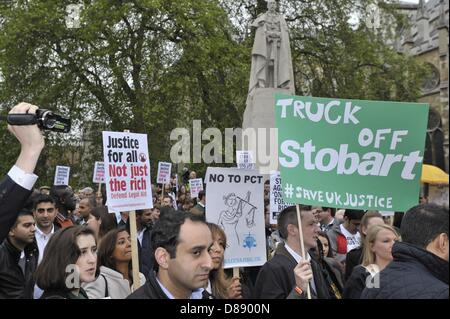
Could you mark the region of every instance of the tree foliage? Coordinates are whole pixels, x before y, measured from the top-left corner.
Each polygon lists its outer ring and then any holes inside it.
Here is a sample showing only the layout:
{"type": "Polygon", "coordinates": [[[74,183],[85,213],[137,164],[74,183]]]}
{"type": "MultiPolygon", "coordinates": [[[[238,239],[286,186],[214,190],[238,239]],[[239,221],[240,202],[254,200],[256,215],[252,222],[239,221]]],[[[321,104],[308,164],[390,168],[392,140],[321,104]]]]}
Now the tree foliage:
{"type": "MultiPolygon", "coordinates": [[[[258,15],[266,10],[266,1],[192,0],[152,0],[116,1],[102,0],[84,1],[79,28],[68,28],[66,7],[72,1],[19,0],[0,6],[0,106],[4,115],[8,108],[20,101],[25,101],[69,115],[75,122],[75,134],[69,137],[50,135],[38,171],[41,183],[51,184],[55,164],[70,164],[75,175],[74,185],[90,183],[93,161],[101,159],[101,130],[144,132],[148,134],[151,161],[169,160],[170,142],[170,131],[177,126],[190,128],[194,119],[201,119],[203,127],[240,127],[247,93],[253,32],[248,26],[258,15]]],[[[416,99],[419,85],[420,67],[407,57],[399,55],[386,46],[381,38],[362,24],[358,27],[351,26],[348,22],[352,15],[363,12],[370,0],[279,0],[280,11],[286,16],[290,29],[297,94],[350,98],[412,101],[416,99]]],[[[1,144],[9,150],[1,155],[1,172],[5,172],[17,154],[17,146],[11,137],[2,131],[1,144]]]]}

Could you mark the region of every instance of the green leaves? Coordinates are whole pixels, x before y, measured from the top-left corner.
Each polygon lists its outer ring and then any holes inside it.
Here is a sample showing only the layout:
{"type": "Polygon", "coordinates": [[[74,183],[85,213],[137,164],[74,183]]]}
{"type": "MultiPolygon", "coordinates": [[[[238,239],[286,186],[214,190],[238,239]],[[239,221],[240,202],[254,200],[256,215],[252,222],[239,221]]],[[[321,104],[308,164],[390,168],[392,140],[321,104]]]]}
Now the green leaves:
{"type": "MultiPolygon", "coordinates": [[[[58,164],[76,167],[71,171],[78,175],[73,185],[90,183],[91,176],[90,163],[100,159],[101,128],[120,131],[124,129],[148,133],[151,161],[169,160],[171,130],[176,127],[190,128],[194,119],[201,119],[203,127],[216,127],[223,131],[227,127],[241,127],[247,94],[253,37],[249,25],[258,15],[266,10],[265,1],[246,0],[231,2],[227,0],[145,0],[123,1],[85,1],[79,17],[80,28],[68,28],[67,23],[69,1],[19,1],[14,5],[0,7],[0,70],[3,78],[0,82],[0,106],[9,107],[23,100],[70,115],[78,126],[71,138],[51,138],[46,146],[47,158],[43,165],[50,168],[39,180],[51,184],[54,165],[58,164]],[[70,151],[77,156],[60,156],[70,151]],[[90,147],[80,147],[83,142],[90,147]]],[[[362,11],[369,0],[280,0],[279,4],[289,23],[297,94],[351,98],[403,100],[414,101],[418,88],[417,79],[420,69],[418,65],[388,48],[372,33],[363,27],[354,29],[348,22],[353,12],[362,11]]],[[[1,154],[1,163],[11,162],[12,155],[1,154]]],[[[2,143],[12,143],[7,134],[3,134],[2,143]]]]}

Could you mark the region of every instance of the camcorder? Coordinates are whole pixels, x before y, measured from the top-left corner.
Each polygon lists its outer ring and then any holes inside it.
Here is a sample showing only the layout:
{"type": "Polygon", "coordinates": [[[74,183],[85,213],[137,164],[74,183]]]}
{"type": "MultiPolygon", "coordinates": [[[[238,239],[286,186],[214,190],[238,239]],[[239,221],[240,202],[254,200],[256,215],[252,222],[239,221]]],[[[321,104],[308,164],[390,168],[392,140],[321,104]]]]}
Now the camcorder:
{"type": "Polygon", "coordinates": [[[70,119],[54,113],[52,111],[45,109],[38,109],[35,114],[7,114],[7,123],[11,125],[32,125],[37,124],[41,130],[47,130],[57,132],[68,133],[71,128],[71,121],[70,119]]]}

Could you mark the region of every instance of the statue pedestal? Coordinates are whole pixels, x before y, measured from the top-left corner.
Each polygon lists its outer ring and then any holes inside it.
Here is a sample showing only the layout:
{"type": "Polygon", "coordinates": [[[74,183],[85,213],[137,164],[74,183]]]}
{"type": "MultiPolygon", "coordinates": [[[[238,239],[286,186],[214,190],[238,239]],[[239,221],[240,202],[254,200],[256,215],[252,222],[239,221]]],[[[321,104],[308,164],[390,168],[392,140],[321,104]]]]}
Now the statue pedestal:
{"type": "Polygon", "coordinates": [[[261,174],[269,174],[271,170],[278,170],[278,136],[275,127],[275,115],[274,115],[275,101],[274,96],[276,93],[293,94],[289,89],[269,88],[258,88],[251,97],[248,98],[243,120],[242,150],[249,150],[253,152],[254,159],[256,163],[256,167],[259,169],[261,174]]]}

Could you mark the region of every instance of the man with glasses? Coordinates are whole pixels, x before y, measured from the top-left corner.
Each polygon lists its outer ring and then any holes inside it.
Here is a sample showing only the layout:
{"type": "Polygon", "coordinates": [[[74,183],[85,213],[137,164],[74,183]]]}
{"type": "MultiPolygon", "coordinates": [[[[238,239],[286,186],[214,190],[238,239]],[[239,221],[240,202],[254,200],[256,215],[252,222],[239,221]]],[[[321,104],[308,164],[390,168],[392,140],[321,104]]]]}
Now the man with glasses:
{"type": "Polygon", "coordinates": [[[344,223],[334,225],[327,233],[330,240],[331,248],[338,261],[344,263],[346,258],[346,254],[350,251],[354,249],[359,247],[361,243],[361,237],[359,231],[359,227],[361,223],[361,220],[365,213],[365,211],[361,210],[347,209],[344,214],[344,223]]]}

